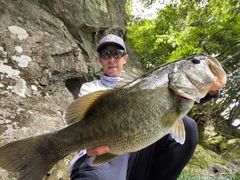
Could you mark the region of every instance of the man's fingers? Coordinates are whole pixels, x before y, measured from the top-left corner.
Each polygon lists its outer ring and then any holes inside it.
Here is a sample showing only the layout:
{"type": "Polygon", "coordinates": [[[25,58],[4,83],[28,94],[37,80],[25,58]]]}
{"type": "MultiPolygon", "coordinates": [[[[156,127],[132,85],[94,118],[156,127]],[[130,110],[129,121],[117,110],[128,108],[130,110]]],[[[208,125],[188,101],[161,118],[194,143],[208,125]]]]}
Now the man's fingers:
{"type": "Polygon", "coordinates": [[[101,155],[108,152],[110,149],[108,146],[99,146],[95,147],[87,149],[87,154],[90,156],[94,156],[101,155]]]}

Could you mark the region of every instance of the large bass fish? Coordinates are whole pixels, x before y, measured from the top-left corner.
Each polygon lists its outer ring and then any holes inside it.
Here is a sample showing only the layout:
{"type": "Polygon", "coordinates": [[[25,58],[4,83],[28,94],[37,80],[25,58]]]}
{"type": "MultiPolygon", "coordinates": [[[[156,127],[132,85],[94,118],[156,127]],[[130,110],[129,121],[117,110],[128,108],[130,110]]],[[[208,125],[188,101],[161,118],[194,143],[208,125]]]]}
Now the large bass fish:
{"type": "Polygon", "coordinates": [[[73,102],[69,107],[66,114],[66,120],[69,126],[58,131],[12,142],[0,147],[0,167],[10,171],[19,173],[18,179],[23,180],[41,180],[55,164],[62,158],[72,152],[81,150],[101,145],[106,145],[110,147],[110,152],[96,157],[91,164],[98,165],[108,161],[119,155],[129,152],[137,151],[150,145],[169,133],[178,142],[183,144],[185,139],[185,134],[184,125],[182,119],[189,111],[193,105],[206,95],[209,90],[219,89],[226,84],[226,74],[218,61],[214,57],[199,56],[195,56],[163,65],[154,70],[139,77],[133,81],[119,88],[95,92],[82,97],[73,102]]]}

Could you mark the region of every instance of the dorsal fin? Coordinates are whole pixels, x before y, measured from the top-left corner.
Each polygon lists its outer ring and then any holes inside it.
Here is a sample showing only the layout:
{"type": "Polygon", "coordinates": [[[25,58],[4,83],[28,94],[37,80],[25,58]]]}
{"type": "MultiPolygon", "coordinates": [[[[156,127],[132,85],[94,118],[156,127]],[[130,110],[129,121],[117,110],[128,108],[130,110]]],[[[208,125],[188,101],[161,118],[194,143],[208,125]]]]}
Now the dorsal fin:
{"type": "Polygon", "coordinates": [[[91,106],[93,105],[95,101],[101,97],[103,95],[112,90],[102,90],[100,91],[99,91],[91,93],[79,98],[70,104],[66,112],[65,119],[67,123],[67,124],[71,124],[79,121],[83,119],[91,106]]]}
{"type": "Polygon", "coordinates": [[[116,86],[115,87],[115,88],[119,88],[128,84],[144,74],[144,72],[138,69],[137,69],[134,68],[130,70],[126,72],[124,72],[126,71],[122,72],[121,78],[123,78],[123,80],[117,82],[116,86]]]}

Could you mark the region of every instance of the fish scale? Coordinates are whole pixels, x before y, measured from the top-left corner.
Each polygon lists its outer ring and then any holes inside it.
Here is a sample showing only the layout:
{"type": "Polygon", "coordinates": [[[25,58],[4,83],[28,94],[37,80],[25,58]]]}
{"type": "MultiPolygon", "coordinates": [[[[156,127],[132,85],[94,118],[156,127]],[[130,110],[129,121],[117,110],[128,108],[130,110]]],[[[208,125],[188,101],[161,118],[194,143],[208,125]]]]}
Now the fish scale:
{"type": "Polygon", "coordinates": [[[41,180],[54,165],[59,160],[72,152],[90,148],[101,145],[109,146],[111,152],[95,157],[92,162],[92,165],[99,165],[127,152],[132,152],[140,150],[152,144],[168,133],[178,142],[183,144],[185,140],[185,130],[182,118],[190,111],[193,106],[195,101],[198,101],[206,95],[209,90],[214,90],[214,87],[223,87],[226,83],[226,74],[219,63],[215,58],[208,56],[193,56],[171,63],[165,64],[148,73],[139,76],[124,74],[124,80],[120,82],[115,89],[95,92],[84,96],[71,103],[66,113],[66,119],[68,126],[58,131],[12,142],[0,147],[0,167],[19,173],[18,180],[41,180]],[[138,77],[135,79],[130,79],[133,77],[138,77]]]}
{"type": "MultiPolygon", "coordinates": [[[[170,100],[170,97],[174,97],[171,91],[164,91],[169,97],[170,103],[165,102],[163,107],[159,105],[158,96],[162,95],[165,88],[160,88],[159,92],[155,90],[148,90],[136,92],[129,88],[129,93],[124,92],[124,95],[118,95],[119,91],[115,91],[116,93],[115,95],[114,91],[109,98],[114,99],[120,103],[113,106],[110,104],[106,106],[99,106],[99,104],[103,104],[106,102],[99,102],[96,106],[98,107],[93,106],[90,110],[92,113],[84,119],[77,124],[74,124],[63,130],[69,132],[73,132],[79,131],[79,135],[73,137],[75,137],[76,140],[78,136],[82,145],[85,145],[85,141],[89,141],[89,145],[88,143],[87,146],[79,146],[75,151],[80,149],[84,149],[88,147],[93,147],[97,145],[103,145],[107,144],[110,148],[110,153],[117,154],[122,154],[126,152],[132,152],[138,150],[142,147],[147,146],[151,144],[160,138],[168,133],[167,131],[161,131],[161,129],[166,129],[174,125],[170,123],[163,128],[161,125],[161,119],[163,115],[163,109],[170,108],[175,104],[177,100],[173,101],[170,100]],[[130,113],[135,118],[130,118],[129,113],[120,114],[122,108],[125,112],[128,106],[132,107],[130,113]],[[94,117],[99,115],[104,120],[104,124],[99,121],[94,117]],[[150,105],[146,106],[145,105],[146,96],[148,96],[149,101],[150,105]],[[91,121],[87,130],[84,125],[86,121],[91,121]],[[145,98],[139,98],[135,101],[131,101],[137,95],[145,98]],[[135,138],[131,137],[137,137],[143,141],[135,143],[135,138]],[[96,139],[90,137],[89,134],[94,134],[94,137],[99,137],[96,139]],[[147,113],[143,113],[146,108],[151,110],[147,113]],[[127,145],[119,147],[119,144],[123,144],[123,143],[127,145]],[[113,111],[116,107],[119,111],[113,111]],[[112,117],[118,117],[115,121],[112,117]],[[146,121],[149,124],[146,127],[146,121]],[[109,116],[109,112],[115,112],[110,114],[109,116]],[[96,144],[95,140],[99,143],[96,144]],[[137,122],[136,119],[140,119],[137,122]]],[[[65,134],[71,137],[71,135],[60,131],[58,134],[61,134],[56,139],[66,139],[65,134]]],[[[186,114],[183,110],[182,118],[186,114]]],[[[73,144],[72,140],[70,143],[73,144]]],[[[188,111],[191,107],[187,109],[188,111]]]]}

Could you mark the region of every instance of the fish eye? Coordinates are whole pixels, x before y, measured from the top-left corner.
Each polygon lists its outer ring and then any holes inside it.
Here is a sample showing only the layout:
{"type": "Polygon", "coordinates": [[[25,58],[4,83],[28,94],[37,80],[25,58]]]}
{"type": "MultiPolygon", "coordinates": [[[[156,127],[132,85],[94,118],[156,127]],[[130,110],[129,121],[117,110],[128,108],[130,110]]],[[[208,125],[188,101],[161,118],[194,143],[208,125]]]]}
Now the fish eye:
{"type": "Polygon", "coordinates": [[[192,63],[196,64],[200,64],[201,61],[196,57],[195,56],[192,60],[192,63]]]}

